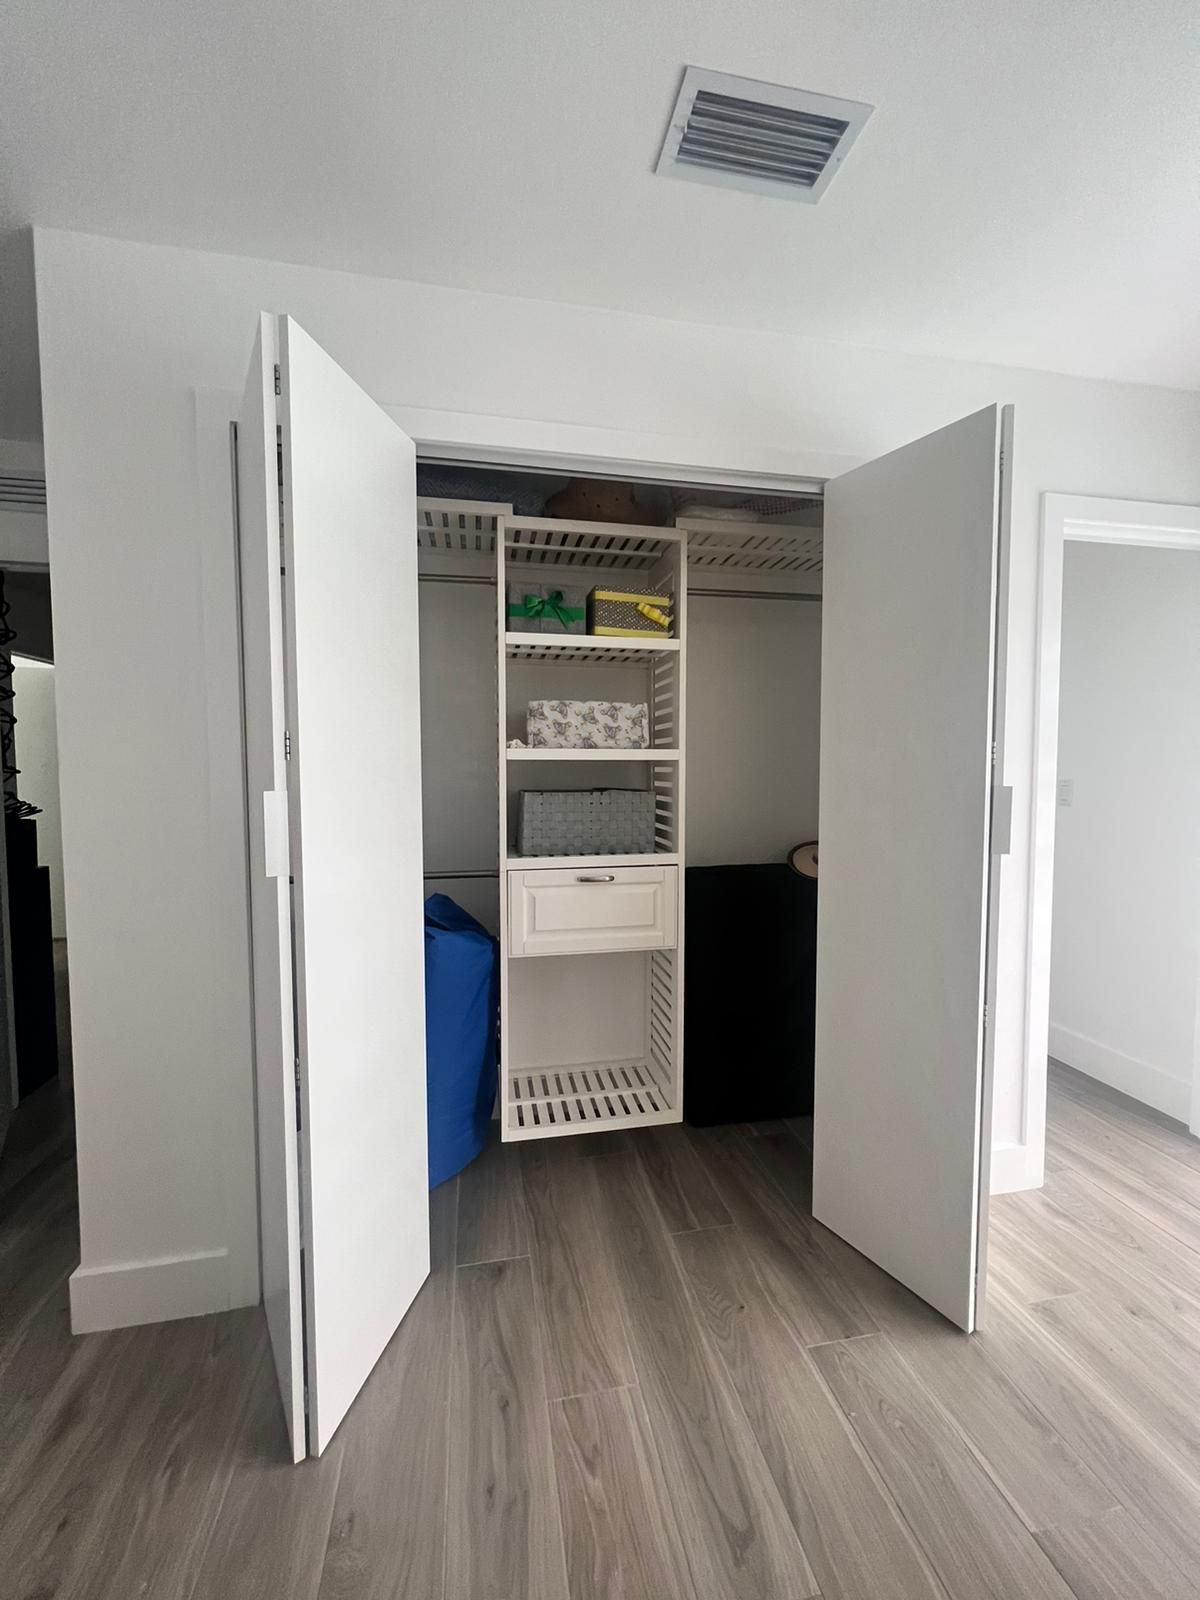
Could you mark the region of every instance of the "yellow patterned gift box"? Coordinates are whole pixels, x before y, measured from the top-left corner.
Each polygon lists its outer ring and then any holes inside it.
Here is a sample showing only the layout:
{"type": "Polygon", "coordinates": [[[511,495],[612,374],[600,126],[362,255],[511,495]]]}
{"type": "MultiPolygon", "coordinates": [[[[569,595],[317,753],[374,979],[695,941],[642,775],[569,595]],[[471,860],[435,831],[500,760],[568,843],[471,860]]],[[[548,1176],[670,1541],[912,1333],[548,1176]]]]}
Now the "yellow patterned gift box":
{"type": "Polygon", "coordinates": [[[658,593],[640,593],[609,589],[594,588],[588,597],[587,620],[589,634],[597,636],[667,638],[673,635],[673,602],[671,596],[658,593]]]}

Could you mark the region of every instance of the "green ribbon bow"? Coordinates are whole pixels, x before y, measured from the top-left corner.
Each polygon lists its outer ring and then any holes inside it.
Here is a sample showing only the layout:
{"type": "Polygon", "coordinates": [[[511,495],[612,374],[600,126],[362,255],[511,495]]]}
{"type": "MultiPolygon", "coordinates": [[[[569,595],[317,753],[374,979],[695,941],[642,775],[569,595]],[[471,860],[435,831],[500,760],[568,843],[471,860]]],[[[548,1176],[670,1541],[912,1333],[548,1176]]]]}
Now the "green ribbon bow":
{"type": "Polygon", "coordinates": [[[565,629],[571,621],[582,620],[586,614],[584,608],[565,606],[563,591],[551,591],[547,596],[527,594],[520,604],[508,606],[509,615],[522,618],[538,619],[547,614],[552,615],[565,629]]]}

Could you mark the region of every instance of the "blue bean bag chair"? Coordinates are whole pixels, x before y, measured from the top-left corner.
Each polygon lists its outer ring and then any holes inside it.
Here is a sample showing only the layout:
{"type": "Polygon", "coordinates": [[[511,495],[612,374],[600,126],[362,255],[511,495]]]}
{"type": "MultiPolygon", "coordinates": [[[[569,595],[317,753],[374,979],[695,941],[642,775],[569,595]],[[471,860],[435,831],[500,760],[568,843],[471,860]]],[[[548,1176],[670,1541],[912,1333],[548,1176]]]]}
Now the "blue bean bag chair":
{"type": "Polygon", "coordinates": [[[487,1137],[495,1101],[497,1074],[497,1026],[499,987],[498,943],[480,924],[446,895],[434,894],[425,901],[425,959],[429,1181],[431,1189],[455,1175],[481,1152],[487,1137]]]}

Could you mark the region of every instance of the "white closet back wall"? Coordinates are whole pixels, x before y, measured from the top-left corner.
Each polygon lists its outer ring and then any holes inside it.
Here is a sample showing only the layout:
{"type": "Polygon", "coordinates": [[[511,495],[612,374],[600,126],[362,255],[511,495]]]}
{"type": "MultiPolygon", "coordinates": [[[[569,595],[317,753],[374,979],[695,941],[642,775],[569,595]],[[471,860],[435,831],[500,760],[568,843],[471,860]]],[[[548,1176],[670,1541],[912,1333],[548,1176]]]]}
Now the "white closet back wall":
{"type": "Polygon", "coordinates": [[[687,853],[689,866],[783,861],[794,844],[817,837],[820,699],[821,603],[774,597],[756,599],[709,597],[693,588],[689,596],[688,732],[687,853]]]}
{"type": "MultiPolygon", "coordinates": [[[[722,598],[692,590],[689,605],[687,859],[690,866],[783,860],[790,845],[817,835],[820,643],[820,603],[782,598],[722,598]]],[[[429,580],[419,584],[422,679],[422,757],[426,872],[496,872],[495,775],[495,590],[487,584],[429,580]]],[[[498,886],[495,876],[426,881],[426,892],[446,892],[493,932],[497,932],[498,886]]],[[[565,766],[554,773],[554,787],[594,782],[592,775],[572,778],[565,766]]],[[[565,693],[562,668],[546,692],[565,693]]],[[[605,782],[620,783],[623,767],[605,772],[605,782]]]]}
{"type": "Polygon", "coordinates": [[[418,584],[421,670],[422,774],[425,872],[481,871],[491,877],[426,881],[426,893],[446,892],[494,933],[498,933],[498,895],[496,813],[496,593],[492,584],[423,580],[418,584]]]}

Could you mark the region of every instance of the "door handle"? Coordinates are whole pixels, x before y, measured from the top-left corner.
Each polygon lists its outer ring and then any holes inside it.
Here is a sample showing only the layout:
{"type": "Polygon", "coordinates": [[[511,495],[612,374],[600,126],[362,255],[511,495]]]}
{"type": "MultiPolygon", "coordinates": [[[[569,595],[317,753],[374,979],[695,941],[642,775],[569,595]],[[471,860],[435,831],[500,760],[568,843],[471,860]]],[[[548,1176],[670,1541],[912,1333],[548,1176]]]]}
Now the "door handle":
{"type": "Polygon", "coordinates": [[[577,882],[584,884],[602,884],[615,882],[615,874],[599,874],[595,875],[578,875],[577,882]]]}

